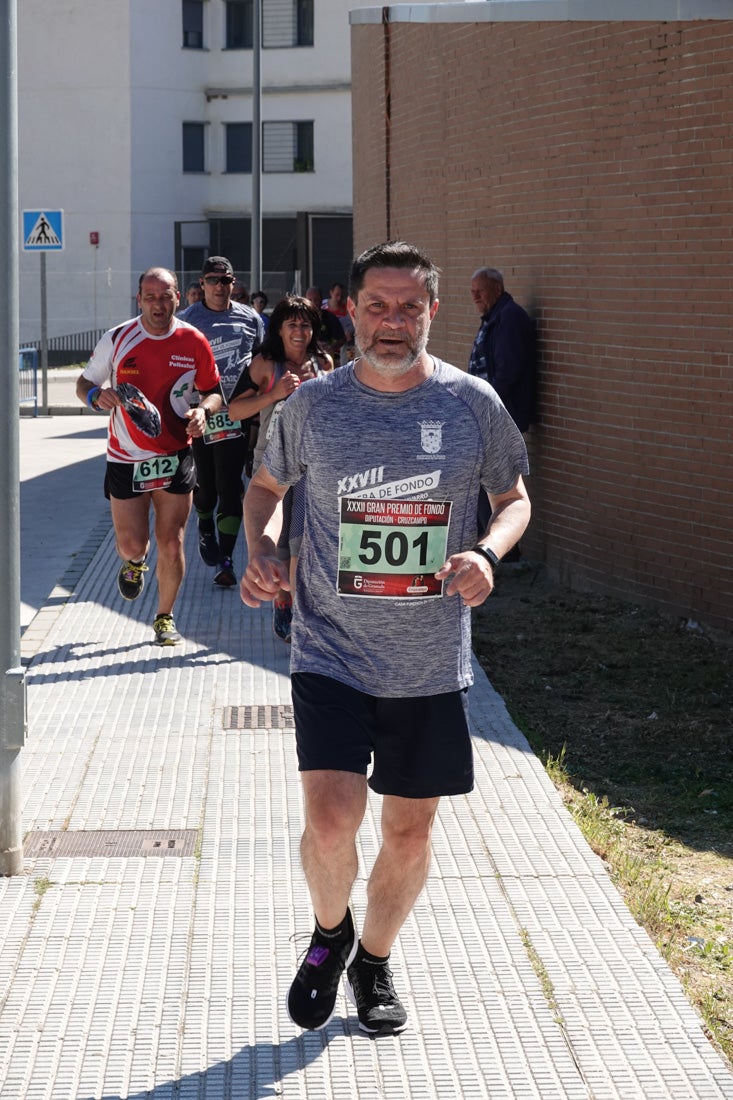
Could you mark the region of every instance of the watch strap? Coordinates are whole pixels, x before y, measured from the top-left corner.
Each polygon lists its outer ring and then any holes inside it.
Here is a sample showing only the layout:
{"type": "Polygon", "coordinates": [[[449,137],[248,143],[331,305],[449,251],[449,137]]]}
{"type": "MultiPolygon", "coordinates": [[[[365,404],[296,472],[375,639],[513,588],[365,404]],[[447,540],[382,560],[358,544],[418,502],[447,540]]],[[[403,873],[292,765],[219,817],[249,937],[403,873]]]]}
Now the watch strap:
{"type": "Polygon", "coordinates": [[[478,553],[489,562],[494,570],[498,564],[500,560],[498,556],[489,548],[480,544],[476,544],[472,549],[472,551],[478,553]]]}

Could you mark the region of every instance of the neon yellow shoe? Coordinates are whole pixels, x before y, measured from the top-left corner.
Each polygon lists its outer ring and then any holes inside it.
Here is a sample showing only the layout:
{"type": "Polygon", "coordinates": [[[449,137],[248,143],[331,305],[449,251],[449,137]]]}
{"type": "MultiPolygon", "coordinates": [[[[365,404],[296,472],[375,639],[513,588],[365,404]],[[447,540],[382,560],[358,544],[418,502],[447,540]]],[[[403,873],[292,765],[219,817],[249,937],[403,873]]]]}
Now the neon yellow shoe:
{"type": "Polygon", "coordinates": [[[173,617],[169,614],[159,614],[154,621],[153,628],[155,635],[155,643],[162,646],[168,646],[175,645],[182,641],[181,635],[177,631],[173,617]]]}
{"type": "Polygon", "coordinates": [[[144,588],[144,580],[143,573],[149,571],[144,559],[139,562],[130,560],[124,561],[118,573],[117,583],[120,593],[125,600],[132,601],[138,598],[144,588]]]}

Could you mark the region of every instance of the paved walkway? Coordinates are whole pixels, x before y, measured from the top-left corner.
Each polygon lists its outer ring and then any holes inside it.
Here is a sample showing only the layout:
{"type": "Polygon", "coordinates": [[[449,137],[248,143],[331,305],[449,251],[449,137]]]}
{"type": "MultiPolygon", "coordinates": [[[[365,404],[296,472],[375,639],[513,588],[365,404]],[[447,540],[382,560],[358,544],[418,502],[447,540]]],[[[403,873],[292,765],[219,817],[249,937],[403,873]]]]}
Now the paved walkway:
{"type": "MultiPolygon", "coordinates": [[[[302,1033],[288,1020],[283,1001],[312,921],[298,854],[301,820],[285,647],[273,638],[268,612],[244,609],[236,592],[215,589],[188,536],[189,568],[176,616],[186,644],[165,650],[150,644],[155,584],[133,604],[122,603],[114,583],[116,557],[101,485],[103,443],[98,419],[57,417],[21,422],[24,531],[33,541],[47,525],[61,557],[24,544],[24,601],[38,610],[24,633],[31,731],[22,755],[25,874],[0,880],[0,1094],[3,1100],[160,1100],[416,1098],[703,1100],[733,1096],[731,1070],[709,1044],[677,981],[629,912],[561,803],[551,783],[479,668],[472,696],[477,784],[472,795],[444,801],[436,827],[433,873],[394,950],[396,980],[412,1024],[402,1036],[371,1040],[358,1032],[352,1007],[340,998],[335,1018],[324,1032],[302,1033]],[[27,586],[35,560],[34,593],[27,586]]],[[[358,921],[365,910],[364,873],[378,848],[378,799],[371,798],[360,838],[361,869],[353,898],[358,921]]]]}

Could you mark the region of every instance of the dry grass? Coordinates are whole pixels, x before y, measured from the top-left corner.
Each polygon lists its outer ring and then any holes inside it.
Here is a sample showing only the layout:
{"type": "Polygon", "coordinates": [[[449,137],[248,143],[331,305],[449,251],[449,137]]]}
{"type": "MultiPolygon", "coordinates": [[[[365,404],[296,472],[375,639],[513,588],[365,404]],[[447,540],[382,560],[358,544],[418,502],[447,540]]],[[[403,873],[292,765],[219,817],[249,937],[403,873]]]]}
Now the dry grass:
{"type": "Polygon", "coordinates": [[[550,584],[540,569],[527,565],[500,568],[495,594],[474,617],[474,645],[479,660],[561,792],[592,847],[605,859],[634,916],[650,933],[703,1016],[712,1039],[733,1060],[733,637],[707,632],[690,623],[673,623],[655,613],[600,596],[574,593],[550,584]]]}

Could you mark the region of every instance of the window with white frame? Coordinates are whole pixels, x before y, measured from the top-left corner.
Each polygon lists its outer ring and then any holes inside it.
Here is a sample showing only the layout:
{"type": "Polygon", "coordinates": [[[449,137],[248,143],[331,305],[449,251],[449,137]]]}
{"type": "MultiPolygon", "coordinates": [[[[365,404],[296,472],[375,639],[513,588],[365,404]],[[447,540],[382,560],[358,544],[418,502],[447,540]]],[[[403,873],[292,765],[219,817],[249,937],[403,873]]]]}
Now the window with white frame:
{"type": "Polygon", "coordinates": [[[304,46],[312,46],[314,42],[314,0],[264,0],[262,16],[262,48],[282,48],[304,46]]]}
{"type": "Polygon", "coordinates": [[[312,121],[273,121],[263,123],[263,144],[262,157],[263,171],[271,173],[302,173],[314,171],[314,125],[312,121]]]}
{"type": "Polygon", "coordinates": [[[183,122],[182,127],[182,164],[184,173],[203,173],[205,169],[205,123],[195,122],[183,122]]]}
{"type": "Polygon", "coordinates": [[[243,173],[252,174],[252,122],[225,123],[225,173],[243,173]]]}
{"type": "MultiPolygon", "coordinates": [[[[267,48],[285,48],[314,45],[314,0],[263,0],[262,19],[262,47],[267,48]]],[[[253,44],[253,0],[225,0],[226,23],[225,34],[225,49],[251,49],[253,44]]]]}
{"type": "Polygon", "coordinates": [[[203,0],[182,0],[182,22],[183,48],[203,49],[203,0]]]}
{"type": "MultiPolygon", "coordinates": [[[[265,50],[281,50],[290,46],[310,46],[314,44],[314,0],[263,0],[262,15],[262,44],[265,50]]],[[[252,0],[225,0],[226,18],[225,47],[229,50],[252,50],[252,0]]]]}
{"type": "Polygon", "coordinates": [[[253,45],[253,0],[226,0],[225,5],[226,20],[225,33],[225,49],[251,49],[253,45]]]}

